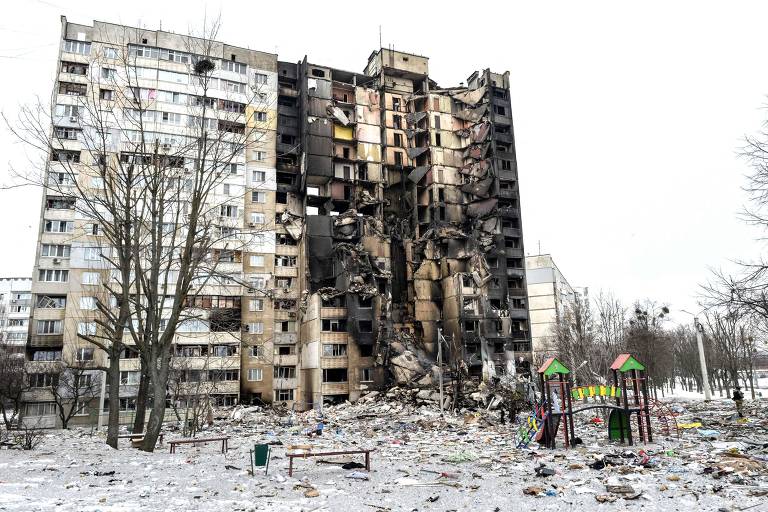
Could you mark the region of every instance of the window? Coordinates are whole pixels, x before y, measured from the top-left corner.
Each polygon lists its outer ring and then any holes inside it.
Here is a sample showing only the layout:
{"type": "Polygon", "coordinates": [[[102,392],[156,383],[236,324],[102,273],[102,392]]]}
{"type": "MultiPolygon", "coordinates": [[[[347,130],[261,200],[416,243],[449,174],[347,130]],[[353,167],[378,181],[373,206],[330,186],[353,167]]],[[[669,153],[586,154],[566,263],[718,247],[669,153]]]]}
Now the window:
{"type": "Polygon", "coordinates": [[[59,378],[59,374],[47,373],[31,373],[28,378],[29,386],[35,388],[54,387],[58,386],[59,378]]]}
{"type": "Polygon", "coordinates": [[[435,145],[437,146],[441,146],[441,135],[440,133],[436,133],[435,136],[435,145]]]}
{"type": "Polygon", "coordinates": [[[292,284],[292,278],[288,277],[276,277],[275,280],[275,288],[291,288],[292,284]]]}
{"type": "Polygon", "coordinates": [[[46,335],[53,335],[62,333],[62,320],[37,320],[37,334],[46,335]]]}
{"type": "Polygon", "coordinates": [[[343,344],[323,344],[323,357],[340,357],[347,356],[347,345],[343,344]]]}
{"type": "Polygon", "coordinates": [[[249,311],[263,311],[264,309],[264,300],[262,299],[251,299],[249,303],[249,311]]]}
{"type": "Polygon", "coordinates": [[[266,159],[266,152],[264,151],[254,151],[253,154],[253,160],[260,161],[262,161],[266,159]]]}
{"type": "Polygon", "coordinates": [[[504,106],[495,105],[495,112],[498,114],[503,116],[506,115],[506,110],[504,106]]]}
{"type": "Polygon", "coordinates": [[[257,84],[266,84],[268,80],[268,75],[261,73],[255,73],[254,76],[254,83],[257,84]]]}
{"type": "MultiPolygon", "coordinates": [[[[247,375],[247,380],[252,382],[259,381],[263,381],[263,370],[260,368],[249,368],[247,375]]],[[[251,348],[257,348],[256,346],[251,348]]]]}
{"type": "Polygon", "coordinates": [[[120,401],[119,410],[124,412],[131,411],[136,411],[136,398],[120,398],[119,401],[120,401]]]}
{"type": "Polygon", "coordinates": [[[105,58],[114,59],[118,58],[118,53],[116,49],[111,47],[107,47],[105,48],[104,49],[104,54],[105,58]]]}
{"type": "Polygon", "coordinates": [[[70,255],[70,245],[50,244],[42,244],[41,257],[51,257],[68,258],[70,255]]]}
{"type": "Polygon", "coordinates": [[[209,332],[210,328],[207,322],[203,320],[195,318],[189,318],[191,319],[186,319],[180,322],[177,327],[177,331],[182,332],[209,332]]]}
{"type": "Polygon", "coordinates": [[[102,67],[101,70],[101,78],[105,80],[110,80],[115,78],[116,74],[116,70],[113,68],[106,68],[102,67]]]}
{"type": "Polygon", "coordinates": [[[358,323],[358,327],[360,332],[363,333],[371,333],[372,331],[372,321],[368,320],[359,320],[358,323]]]}
{"type": "Polygon", "coordinates": [[[264,257],[263,255],[251,255],[249,259],[250,266],[257,267],[263,267],[265,262],[264,257]]]}
{"type": "Polygon", "coordinates": [[[228,61],[224,60],[221,65],[221,70],[232,71],[241,74],[246,74],[246,68],[247,68],[246,64],[241,63],[233,61],[232,60],[228,61]]]}
{"type": "Polygon", "coordinates": [[[259,345],[255,346],[251,346],[250,348],[249,355],[251,357],[259,358],[257,357],[264,357],[264,349],[263,345],[259,345]]]}
{"type": "Polygon", "coordinates": [[[398,97],[393,97],[392,100],[393,110],[396,111],[400,111],[401,101],[402,100],[398,97]]]}
{"type": "Polygon", "coordinates": [[[275,255],[275,266],[280,267],[295,267],[297,263],[297,257],[295,256],[275,255]]]}
{"type": "Polygon", "coordinates": [[[50,269],[40,269],[39,272],[38,280],[44,282],[68,282],[68,270],[50,269]]]}
{"type": "Polygon", "coordinates": [[[502,170],[511,170],[512,168],[512,162],[509,160],[501,160],[501,164],[502,170]]]}
{"type": "Polygon", "coordinates": [[[435,115],[433,119],[434,119],[434,129],[441,129],[440,120],[441,122],[440,117],[439,115],[435,115]]]}
{"type": "Polygon", "coordinates": [[[238,207],[234,205],[220,205],[220,215],[224,217],[236,218],[238,214],[238,207]]]}
{"type": "Polygon", "coordinates": [[[110,89],[107,89],[101,88],[99,92],[99,96],[101,100],[109,101],[113,101],[114,99],[114,91],[110,89]]]}
{"type": "Polygon", "coordinates": [[[294,400],[294,389],[285,389],[283,390],[274,390],[274,401],[290,401],[294,400]]]}
{"type": "Polygon", "coordinates": [[[251,200],[254,203],[266,203],[266,192],[256,191],[252,191],[251,200]]]}
{"type": "Polygon", "coordinates": [[[403,141],[402,134],[398,133],[394,133],[394,146],[399,147],[403,147],[403,141]]]}
{"type": "Polygon", "coordinates": [[[96,272],[83,272],[82,274],[81,283],[85,285],[98,285],[100,282],[100,274],[96,272]]]}
{"type": "Polygon", "coordinates": [[[252,322],[248,324],[248,332],[251,334],[263,334],[264,330],[264,324],[261,322],[252,322]]]}
{"type": "Polygon", "coordinates": [[[336,368],[330,369],[323,369],[322,382],[327,383],[339,383],[348,382],[348,370],[345,368],[336,368]]]}
{"type": "Polygon", "coordinates": [[[250,287],[256,289],[264,289],[266,286],[266,278],[261,276],[252,276],[250,279],[250,287]]]}
{"type": "Polygon", "coordinates": [[[394,151],[394,159],[395,165],[402,166],[403,160],[402,156],[402,152],[398,151],[394,151]]]}
{"type": "Polygon", "coordinates": [[[97,327],[95,322],[78,322],[77,331],[78,334],[84,336],[95,336],[97,327]]]}
{"type": "Polygon", "coordinates": [[[275,332],[296,332],[296,321],[277,321],[274,328],[275,332]]]}
{"type": "Polygon", "coordinates": [[[50,416],[56,414],[56,404],[53,402],[39,402],[37,403],[34,402],[30,403],[25,403],[25,416],[50,416]]]}
{"type": "Polygon", "coordinates": [[[80,309],[83,310],[96,310],[96,298],[91,296],[84,296],[79,299],[80,309]]]}
{"type": "Polygon", "coordinates": [[[255,111],[253,115],[255,121],[260,122],[266,122],[267,120],[267,113],[263,111],[255,111]]]}
{"type": "Polygon", "coordinates": [[[74,222],[70,221],[47,220],[45,221],[44,230],[45,232],[60,233],[69,233],[73,232],[74,228],[74,222]]]}
{"type": "Polygon", "coordinates": [[[239,381],[239,370],[231,370],[218,369],[214,370],[208,370],[208,380],[213,382],[226,381],[239,381]]]}
{"type": "Polygon", "coordinates": [[[373,382],[373,372],[374,368],[362,368],[361,371],[361,375],[360,382],[373,382]]]}
{"type": "Polygon", "coordinates": [[[76,63],[72,62],[62,61],[61,70],[62,73],[66,73],[84,76],[87,74],[88,65],[84,64],[76,63]]]}
{"type": "Polygon", "coordinates": [[[33,353],[32,360],[35,361],[57,361],[61,360],[62,353],[60,349],[56,350],[38,350],[33,353]]]}
{"type": "Polygon", "coordinates": [[[140,371],[120,371],[120,385],[138,385],[140,381],[140,371]]]}
{"type": "Polygon", "coordinates": [[[62,197],[54,196],[50,196],[46,198],[46,209],[68,209],[72,210],[75,209],[75,199],[73,198],[62,197]]]}
{"type": "Polygon", "coordinates": [[[64,40],[64,51],[70,53],[74,53],[82,55],[89,55],[91,50],[91,42],[68,40],[64,40]]]}
{"type": "Polygon", "coordinates": [[[62,140],[77,140],[81,130],[76,128],[66,127],[54,127],[54,135],[57,139],[62,140]]]}
{"type": "MultiPolygon", "coordinates": [[[[75,377],[74,387],[81,390],[91,388],[93,383],[92,376],[91,374],[80,374],[75,377]]],[[[91,348],[87,350],[92,350],[91,348]]]]}
{"type": "Polygon", "coordinates": [[[84,260],[91,261],[97,261],[102,259],[102,253],[100,247],[83,247],[84,255],[84,260]]]}
{"type": "Polygon", "coordinates": [[[251,216],[251,223],[256,224],[265,224],[266,220],[266,217],[264,213],[252,213],[251,216]]]}
{"type": "Polygon", "coordinates": [[[274,370],[273,377],[278,378],[291,379],[296,377],[296,366],[274,366],[274,370]]]}
{"type": "Polygon", "coordinates": [[[37,308],[46,309],[62,309],[66,307],[66,296],[56,296],[40,295],[37,299],[37,308]]]}
{"type": "Polygon", "coordinates": [[[261,183],[266,181],[266,173],[267,172],[263,171],[254,170],[252,173],[252,181],[255,182],[261,183]]]}
{"type": "Polygon", "coordinates": [[[184,120],[184,116],[182,114],[169,112],[161,112],[161,118],[163,123],[167,124],[178,125],[182,125],[184,120]]]}
{"type": "Polygon", "coordinates": [[[283,345],[279,346],[276,346],[274,351],[275,355],[281,356],[285,355],[286,356],[295,354],[295,346],[291,345],[283,345]]]}
{"type": "Polygon", "coordinates": [[[78,96],[85,96],[87,91],[87,85],[85,84],[74,83],[64,82],[59,82],[59,89],[58,93],[63,95],[78,96]]]}
{"type": "Polygon", "coordinates": [[[329,332],[346,332],[346,319],[322,319],[322,331],[329,332]]]}
{"type": "MultiPolygon", "coordinates": [[[[55,115],[62,117],[79,117],[79,107],[76,105],[64,105],[60,104],[55,106],[55,115]]],[[[69,161],[70,159],[68,158],[64,161],[69,161]]],[[[52,158],[53,161],[57,159],[52,158]]],[[[77,152],[77,153],[79,157],[79,152],[77,152]]]]}

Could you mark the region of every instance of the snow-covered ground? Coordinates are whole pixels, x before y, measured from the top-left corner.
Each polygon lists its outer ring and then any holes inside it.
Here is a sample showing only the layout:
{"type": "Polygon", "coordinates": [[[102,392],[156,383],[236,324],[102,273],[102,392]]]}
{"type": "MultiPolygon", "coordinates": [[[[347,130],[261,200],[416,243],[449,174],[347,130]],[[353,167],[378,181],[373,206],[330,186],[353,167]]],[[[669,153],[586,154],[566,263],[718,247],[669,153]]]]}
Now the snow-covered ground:
{"type": "MultiPolygon", "coordinates": [[[[768,431],[765,402],[749,402],[750,421],[741,424],[732,417],[733,405],[724,399],[709,403],[680,400],[672,403],[681,423],[702,422],[703,427],[682,430],[682,438],[656,436],[652,445],[631,447],[607,443],[604,426],[590,425],[586,416],[577,418],[577,432],[586,445],[570,450],[516,449],[513,426],[497,424],[497,415],[456,415],[443,420],[432,409],[382,401],[342,406],[326,411],[326,429],[322,437],[309,439],[301,431],[316,421],[312,413],[294,417],[294,426],[280,426],[288,419],[269,412],[250,412],[240,421],[219,418],[207,433],[227,433],[231,438],[228,454],[219,454],[220,442],[199,446],[183,445],[172,455],[165,446],[150,454],[131,449],[126,439],[117,452],[103,444],[103,436],[86,430],[50,431],[36,451],[0,450],[0,511],[185,511],[189,510],[354,511],[470,510],[475,511],[542,510],[686,510],[768,510],[768,477],[766,470],[768,431]],[[312,444],[313,450],[362,447],[373,448],[371,471],[348,469],[313,458],[295,461],[294,477],[287,476],[286,446],[312,444]],[[249,473],[249,450],[258,442],[283,443],[274,445],[269,475],[249,473]],[[549,476],[537,475],[536,468],[543,464],[556,474],[549,476]],[[644,450],[651,458],[645,462],[639,450],[644,450]]],[[[362,456],[336,457],[333,462],[363,462],[362,456]]],[[[165,441],[180,435],[168,432],[165,441]]]]}

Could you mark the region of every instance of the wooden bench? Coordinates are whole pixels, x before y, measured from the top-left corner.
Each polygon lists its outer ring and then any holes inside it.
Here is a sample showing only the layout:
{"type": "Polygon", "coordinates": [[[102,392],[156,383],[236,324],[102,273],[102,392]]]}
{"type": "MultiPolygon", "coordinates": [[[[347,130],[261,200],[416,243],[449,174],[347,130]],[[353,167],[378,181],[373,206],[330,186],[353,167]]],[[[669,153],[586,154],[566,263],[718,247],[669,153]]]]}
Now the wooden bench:
{"type": "Polygon", "coordinates": [[[352,454],[365,454],[365,467],[366,471],[370,471],[370,453],[375,450],[371,449],[358,449],[354,450],[343,450],[337,451],[315,452],[308,451],[301,453],[285,453],[289,459],[289,476],[292,476],[293,468],[293,458],[301,458],[325,456],[347,455],[352,454]]]}
{"type": "Polygon", "coordinates": [[[221,452],[226,454],[228,447],[228,442],[229,436],[222,436],[218,437],[198,438],[182,439],[178,439],[169,441],[170,453],[175,453],[177,445],[184,444],[209,443],[207,442],[221,441],[222,445],[221,452]]]}
{"type": "MultiPolygon", "coordinates": [[[[132,441],[137,440],[141,440],[145,437],[145,433],[139,433],[135,434],[124,434],[118,435],[118,439],[129,439],[132,441]]],[[[163,444],[164,434],[160,433],[158,437],[159,444],[163,444]]]]}

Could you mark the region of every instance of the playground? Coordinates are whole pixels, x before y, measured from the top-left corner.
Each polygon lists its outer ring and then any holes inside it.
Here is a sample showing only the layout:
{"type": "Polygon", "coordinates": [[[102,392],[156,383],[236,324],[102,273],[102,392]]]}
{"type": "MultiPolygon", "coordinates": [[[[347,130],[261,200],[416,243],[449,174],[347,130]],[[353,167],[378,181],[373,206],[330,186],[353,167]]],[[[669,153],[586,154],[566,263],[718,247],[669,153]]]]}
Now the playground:
{"type": "Polygon", "coordinates": [[[571,448],[586,441],[579,436],[577,426],[586,422],[605,424],[605,439],[611,442],[630,445],[652,443],[655,435],[679,437],[679,430],[674,413],[663,403],[649,397],[645,366],[630,354],[620,354],[610,367],[612,385],[601,384],[574,386],[571,377],[571,370],[555,357],[548,358],[537,371],[539,393],[530,413],[522,422],[517,431],[517,448],[526,448],[533,443],[552,449],[560,447],[571,448]]]}

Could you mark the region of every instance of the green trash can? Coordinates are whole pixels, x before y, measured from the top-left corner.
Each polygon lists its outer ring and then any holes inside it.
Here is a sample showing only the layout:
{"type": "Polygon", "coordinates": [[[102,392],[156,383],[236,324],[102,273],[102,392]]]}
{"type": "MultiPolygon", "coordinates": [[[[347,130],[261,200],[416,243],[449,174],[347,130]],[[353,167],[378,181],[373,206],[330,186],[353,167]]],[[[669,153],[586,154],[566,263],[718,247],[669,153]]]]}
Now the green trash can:
{"type": "Polygon", "coordinates": [[[255,444],[253,450],[250,451],[251,465],[251,469],[252,475],[255,475],[255,467],[265,467],[265,476],[268,472],[268,468],[271,449],[269,444],[255,444]]]}
{"type": "Polygon", "coordinates": [[[628,439],[630,434],[630,419],[628,414],[621,410],[613,409],[610,413],[608,422],[609,434],[609,440],[614,441],[622,441],[622,428],[623,430],[623,439],[628,439]]]}

